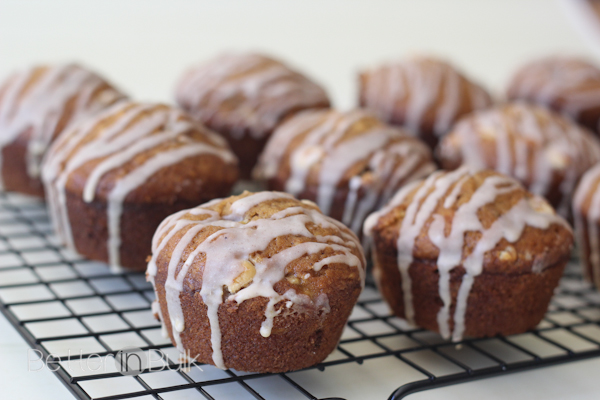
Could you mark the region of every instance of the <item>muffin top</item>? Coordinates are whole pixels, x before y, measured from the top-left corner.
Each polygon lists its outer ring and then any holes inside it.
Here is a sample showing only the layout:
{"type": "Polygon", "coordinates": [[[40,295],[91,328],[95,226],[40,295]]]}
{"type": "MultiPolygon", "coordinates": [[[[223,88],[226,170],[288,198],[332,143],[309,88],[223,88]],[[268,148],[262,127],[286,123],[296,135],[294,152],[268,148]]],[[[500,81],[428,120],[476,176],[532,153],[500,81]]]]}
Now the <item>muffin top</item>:
{"type": "Polygon", "coordinates": [[[437,138],[446,133],[457,118],[474,110],[484,108],[492,104],[492,99],[483,88],[469,80],[451,65],[438,59],[420,56],[415,56],[364,71],[360,75],[360,105],[373,110],[384,121],[404,126],[413,133],[421,135],[432,146],[437,142],[437,138]]]}
{"type": "Polygon", "coordinates": [[[555,203],[561,212],[569,206],[571,197],[578,180],[585,171],[600,160],[600,141],[589,131],[551,111],[540,107],[519,102],[505,104],[492,109],[476,112],[462,119],[442,141],[438,149],[441,163],[444,168],[454,168],[463,163],[480,168],[491,168],[517,179],[535,194],[546,196],[551,194],[553,179],[561,194],[560,200],[555,203]]]}
{"type": "Polygon", "coordinates": [[[293,70],[281,62],[260,54],[243,53],[239,54],[225,54],[189,70],[183,75],[176,88],[176,97],[178,104],[191,113],[193,117],[219,132],[228,131],[232,136],[240,138],[247,134],[259,139],[269,134],[282,119],[296,111],[309,108],[323,108],[329,106],[329,100],[324,90],[318,85],[301,74],[293,70]]]}
{"type": "Polygon", "coordinates": [[[402,184],[425,176],[435,169],[429,149],[423,142],[381,122],[372,114],[363,110],[355,110],[345,113],[332,110],[308,110],[294,116],[277,128],[264,151],[254,172],[256,179],[273,180],[287,192],[297,195],[311,189],[316,192],[316,202],[325,214],[330,213],[336,191],[344,189],[356,194],[360,189],[371,192],[370,204],[365,204],[363,212],[345,213],[345,223],[358,232],[366,214],[378,204],[383,205],[402,184]]]}
{"type": "Polygon", "coordinates": [[[78,124],[64,134],[52,145],[44,162],[43,178],[45,182],[81,196],[87,203],[97,199],[104,201],[118,198],[122,201],[154,203],[172,202],[176,199],[192,200],[202,198],[201,192],[222,179],[233,185],[237,177],[236,158],[221,137],[202,126],[181,110],[163,104],[147,104],[124,101],[109,108],[93,118],[78,124]]]}
{"type": "Polygon", "coordinates": [[[153,255],[148,267],[148,279],[164,285],[173,334],[178,347],[182,349],[180,335],[185,327],[179,296],[182,291],[199,293],[208,308],[213,347],[213,358],[217,367],[224,367],[220,349],[220,334],[217,310],[223,302],[241,302],[259,297],[269,299],[260,332],[263,337],[270,336],[274,317],[281,312],[284,302],[286,307],[328,307],[327,293],[332,292],[340,280],[350,280],[361,286],[364,282],[365,260],[357,237],[342,224],[322,214],[313,202],[295,200],[291,195],[278,192],[244,193],[240,195],[212,201],[193,209],[181,211],[165,219],[156,232],[152,244],[153,255]]]}
{"type": "Polygon", "coordinates": [[[92,115],[126,97],[101,77],[93,72],[75,64],[50,66],[36,66],[18,72],[9,77],[0,87],[0,150],[18,139],[28,140],[26,156],[28,174],[33,177],[39,176],[41,159],[50,143],[58,134],[77,121],[92,115]]]}
{"type": "Polygon", "coordinates": [[[386,246],[397,252],[398,267],[402,276],[406,320],[414,321],[409,268],[415,259],[425,263],[436,263],[440,278],[440,296],[444,304],[439,314],[440,332],[444,338],[450,336],[448,321],[451,302],[449,285],[450,271],[461,266],[465,271],[457,301],[453,339],[460,340],[464,329],[464,317],[468,295],[474,277],[484,272],[488,274],[508,274],[537,273],[564,260],[569,256],[573,241],[571,228],[544,199],[528,192],[514,179],[489,170],[478,171],[466,166],[451,172],[438,171],[422,181],[417,181],[406,186],[399,191],[386,208],[369,216],[365,224],[365,235],[374,236],[375,244],[374,249],[375,254],[386,246]]]}
{"type": "Polygon", "coordinates": [[[492,273],[506,273],[540,271],[561,259],[570,249],[572,242],[572,232],[567,222],[555,212],[545,199],[527,192],[519,182],[514,179],[491,170],[478,170],[466,165],[454,171],[437,171],[424,180],[414,182],[402,188],[384,209],[371,215],[365,224],[365,233],[371,235],[376,234],[400,250],[402,258],[410,259],[437,260],[438,267],[442,269],[452,268],[462,265],[470,274],[479,274],[483,268],[492,273]]]}
{"type": "Polygon", "coordinates": [[[598,130],[597,121],[598,115],[593,118],[580,115],[589,109],[596,109],[596,114],[600,105],[600,69],[586,60],[574,57],[554,56],[540,59],[529,63],[520,68],[515,74],[508,85],[507,96],[511,99],[523,99],[553,108],[575,119],[583,118],[582,122],[591,129],[598,130]]]}

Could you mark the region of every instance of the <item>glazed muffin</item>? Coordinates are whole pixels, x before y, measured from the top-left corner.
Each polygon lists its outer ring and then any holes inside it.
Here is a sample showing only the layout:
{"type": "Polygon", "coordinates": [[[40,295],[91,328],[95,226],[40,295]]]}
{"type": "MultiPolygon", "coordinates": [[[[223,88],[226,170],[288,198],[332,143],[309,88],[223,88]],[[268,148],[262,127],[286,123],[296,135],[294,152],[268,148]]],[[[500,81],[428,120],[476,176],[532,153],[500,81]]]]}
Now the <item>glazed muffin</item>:
{"type": "Polygon", "coordinates": [[[542,319],[570,255],[573,239],[572,231],[564,219],[558,216],[545,200],[528,192],[514,179],[489,170],[475,171],[467,166],[451,172],[440,171],[402,188],[382,211],[372,214],[365,223],[365,233],[373,238],[374,276],[382,294],[396,315],[424,328],[440,333],[443,338],[458,341],[464,336],[481,337],[516,334],[534,328],[542,319]]]}
{"type": "Polygon", "coordinates": [[[114,268],[122,267],[140,271],[146,268],[146,258],[150,254],[152,235],[162,220],[172,213],[218,197],[228,195],[237,178],[237,160],[221,137],[205,128],[182,111],[166,105],[143,104],[125,101],[113,106],[94,118],[84,121],[62,135],[50,148],[43,165],[43,178],[52,219],[59,236],[67,246],[90,259],[107,262],[114,268]]]}
{"type": "Polygon", "coordinates": [[[438,149],[438,158],[442,167],[446,169],[453,169],[462,164],[466,164],[481,168],[489,168],[518,179],[529,190],[535,194],[545,197],[564,216],[568,215],[572,197],[576,184],[584,172],[600,160],[600,142],[593,133],[549,110],[520,102],[506,104],[492,109],[474,113],[458,122],[451,132],[443,138],[438,149]]]}
{"type": "Polygon", "coordinates": [[[36,66],[13,74],[0,87],[0,150],[1,178],[5,190],[16,191],[40,197],[44,196],[43,187],[40,177],[40,167],[42,159],[49,145],[59,134],[78,121],[90,117],[125,97],[104,79],[93,72],[74,64],[50,66],[36,66]]]}
{"type": "Polygon", "coordinates": [[[240,195],[214,201],[170,216],[160,225],[153,239],[151,260],[148,266],[147,278],[154,285],[157,300],[152,307],[175,346],[199,362],[241,371],[262,372],[284,372],[308,367],[324,360],[335,348],[364,282],[365,260],[357,237],[342,224],[322,214],[313,202],[295,200],[291,195],[277,192],[244,193],[240,195]]]}
{"type": "Polygon", "coordinates": [[[360,106],[374,111],[383,121],[404,127],[434,148],[440,137],[446,133],[458,118],[475,110],[486,108],[492,104],[492,98],[482,87],[471,81],[451,65],[443,61],[427,57],[412,57],[396,62],[385,64],[361,73],[359,79],[360,84],[359,95],[360,106]]]}
{"type": "Polygon", "coordinates": [[[507,95],[508,99],[520,99],[545,106],[573,119],[582,125],[596,132],[600,132],[599,122],[600,118],[600,68],[583,59],[572,57],[555,57],[539,59],[525,65],[515,73],[508,86],[507,95]]]}
{"type": "Polygon", "coordinates": [[[597,164],[583,175],[575,193],[573,201],[573,213],[577,246],[584,273],[587,279],[600,289],[600,238],[599,234],[600,230],[600,164],[597,164]]]}
{"type": "Polygon", "coordinates": [[[199,121],[224,136],[239,159],[242,178],[248,178],[254,165],[268,138],[279,123],[294,113],[304,109],[329,107],[330,103],[325,92],[320,86],[281,62],[261,54],[244,53],[223,55],[187,71],[178,83],[176,90],[176,99],[179,105],[199,121]]]}
{"type": "Polygon", "coordinates": [[[429,149],[424,143],[398,129],[384,124],[371,114],[361,109],[343,113],[333,110],[312,110],[300,113],[282,124],[274,133],[260,159],[254,174],[257,179],[267,181],[269,189],[288,192],[300,198],[314,200],[325,214],[343,222],[358,234],[367,215],[385,204],[398,188],[410,181],[424,177],[436,169],[429,149]]]}

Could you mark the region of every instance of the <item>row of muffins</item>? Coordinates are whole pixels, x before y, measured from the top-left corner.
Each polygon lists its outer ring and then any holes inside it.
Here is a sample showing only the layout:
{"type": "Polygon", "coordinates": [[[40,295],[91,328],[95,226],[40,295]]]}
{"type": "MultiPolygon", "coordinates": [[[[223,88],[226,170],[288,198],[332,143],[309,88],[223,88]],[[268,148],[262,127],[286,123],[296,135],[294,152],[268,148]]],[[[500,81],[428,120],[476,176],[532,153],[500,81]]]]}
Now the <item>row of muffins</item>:
{"type": "MultiPolygon", "coordinates": [[[[220,112],[221,136],[204,127],[183,110],[164,105],[142,104],[126,100],[96,75],[77,66],[49,68],[11,78],[0,94],[0,105],[6,106],[5,120],[10,122],[17,107],[43,121],[20,132],[15,128],[14,137],[25,136],[16,147],[26,152],[37,143],[27,141],[36,127],[45,136],[45,157],[40,170],[53,223],[62,242],[87,257],[138,270],[146,269],[151,241],[153,255],[146,276],[154,284],[157,300],[152,306],[178,350],[191,349],[193,357],[221,368],[235,367],[241,370],[284,371],[306,367],[322,360],[334,349],[364,282],[365,260],[357,237],[340,223],[323,215],[313,203],[296,201],[292,196],[279,193],[244,194],[237,199],[208,201],[229,194],[239,174],[238,160],[224,138],[237,140],[247,131],[238,124],[246,124],[253,141],[264,141],[279,120],[292,110],[329,105],[319,88],[295,72],[268,58],[250,55],[231,59],[229,74],[243,74],[247,84],[229,86],[225,75],[214,90],[209,90],[204,109],[229,107],[234,115],[220,112]],[[70,81],[72,71],[90,76],[95,85],[86,86],[70,81]],[[248,116],[256,104],[267,104],[267,117],[253,120],[248,116]],[[61,84],[69,86],[62,98],[53,93],[61,84]],[[267,202],[269,206],[258,215],[245,216],[267,202]],[[115,93],[110,98],[102,94],[98,82],[115,93]],[[91,105],[100,98],[110,99],[92,110],[91,105]],[[198,265],[195,255],[203,249],[203,265],[198,265]],[[47,114],[60,120],[60,124],[45,120],[47,114]],[[188,256],[190,261],[181,265],[180,258],[188,256]],[[185,210],[207,201],[201,208],[185,210]],[[239,335],[243,330],[247,334],[241,341],[239,335]],[[219,316],[225,308],[227,319],[219,316]],[[250,65],[257,70],[244,70],[250,65]]],[[[19,184],[38,189],[28,193],[42,195],[38,173],[29,175],[29,181],[15,180],[19,184]]],[[[17,159],[17,167],[22,167],[28,159],[17,159]]],[[[219,76],[213,74],[207,82],[213,84],[219,76]]],[[[2,175],[11,175],[4,167],[2,175]]]]}
{"type": "MultiPolygon", "coordinates": [[[[287,189],[293,193],[316,201],[323,210],[332,209],[332,197],[338,200],[335,211],[358,232],[366,214],[375,208],[358,207],[356,219],[350,219],[355,210],[345,210],[361,195],[377,186],[387,188],[385,195],[370,199],[367,203],[381,206],[399,186],[390,185],[388,177],[369,172],[377,166],[369,165],[360,172],[360,164],[372,164],[387,143],[370,144],[370,149],[355,143],[354,163],[346,163],[347,170],[337,167],[338,180],[330,171],[351,144],[345,142],[345,137],[372,134],[368,115],[359,111],[341,114],[331,110],[330,116],[315,110],[328,108],[330,104],[325,91],[312,81],[271,58],[254,54],[224,55],[188,71],[176,86],[177,103],[195,119],[225,138],[238,159],[241,176],[247,179],[270,136],[275,136],[254,173],[255,177],[268,182],[271,189],[287,189]],[[321,139],[306,133],[318,119],[326,120],[317,130],[321,139]],[[285,178],[286,165],[298,167],[289,169],[296,174],[285,178]],[[334,147],[338,148],[338,158],[328,156],[334,147]],[[303,176],[309,179],[309,188],[298,180],[303,176]],[[289,146],[282,153],[278,146],[289,146]]],[[[464,163],[494,169],[519,179],[529,189],[548,198],[566,216],[575,185],[584,171],[600,160],[600,144],[590,133],[548,111],[522,103],[512,103],[477,112],[493,104],[486,91],[445,62],[423,57],[413,57],[397,63],[383,66],[361,74],[360,104],[388,123],[402,126],[398,134],[409,133],[422,139],[432,147],[443,137],[436,154],[441,167],[452,169],[464,163]]],[[[40,160],[53,139],[74,120],[82,119],[125,97],[96,75],[77,66],[64,66],[53,68],[34,68],[9,79],[2,89],[0,123],[3,133],[3,181],[7,189],[38,195],[43,193],[39,175],[40,160]]],[[[513,97],[546,101],[550,105],[583,115],[589,124],[591,106],[583,107],[581,97],[590,100],[568,84],[581,86],[581,79],[598,77],[588,72],[577,72],[580,64],[568,64],[562,59],[554,58],[532,63],[517,73],[508,92],[513,97]],[[542,85],[540,75],[552,82],[551,90],[542,85]],[[565,83],[560,85],[553,82],[564,76],[565,83]],[[539,69],[555,71],[542,74],[539,69]],[[562,98],[560,89],[567,92],[562,98]]],[[[416,140],[403,154],[421,154],[426,165],[428,156],[416,140]]],[[[397,177],[401,185],[411,179],[409,175],[397,177]]]]}
{"type": "MultiPolygon", "coordinates": [[[[268,138],[283,121],[301,119],[301,124],[288,123],[283,130],[300,129],[308,122],[327,117],[319,139],[331,147],[346,141],[340,148],[345,159],[347,147],[354,147],[355,154],[350,161],[359,164],[357,169],[374,168],[376,172],[362,182],[353,179],[354,191],[344,197],[355,199],[357,218],[350,216],[355,232],[359,232],[362,221],[377,204],[383,205],[382,192],[389,198],[395,189],[407,181],[433,171],[430,152],[416,139],[405,137],[401,131],[384,125],[366,112],[342,113],[327,109],[329,102],[325,93],[319,86],[280,62],[261,55],[241,54],[220,57],[185,74],[177,90],[178,103],[190,113],[164,105],[142,104],[126,100],[124,95],[95,73],[74,65],[32,68],[10,77],[0,91],[1,128],[4,135],[2,169],[3,182],[6,189],[39,196],[47,194],[52,218],[62,241],[86,257],[137,270],[144,269],[152,232],[162,219],[174,212],[211,199],[228,195],[238,176],[248,176],[268,138]],[[358,135],[364,142],[377,138],[365,148],[351,138],[358,135]],[[367,202],[361,201],[366,189],[372,191],[367,202]],[[339,134],[340,143],[333,140],[339,134]]],[[[338,168],[337,174],[328,174],[329,200],[340,197],[335,191],[349,181],[348,172],[338,168]]],[[[325,199],[323,185],[317,177],[318,186],[306,187],[325,199]]],[[[306,132],[298,131],[298,139],[306,132]]]]}
{"type": "MultiPolygon", "coordinates": [[[[439,332],[443,337],[459,340],[465,335],[484,336],[519,333],[535,327],[542,318],[568,259],[573,241],[570,227],[543,198],[529,193],[514,179],[488,171],[479,172],[480,165],[431,174],[434,164],[425,146],[360,111],[345,113],[324,110],[299,113],[278,128],[260,158],[254,176],[267,181],[271,189],[284,190],[300,197],[315,200],[323,210],[356,230],[369,210],[380,208],[394,192],[394,198],[382,211],[371,215],[364,234],[373,238],[376,282],[396,314],[420,326],[439,332]]],[[[540,163],[534,168],[497,157],[498,166],[520,171],[519,178],[533,188],[545,184],[537,193],[559,193],[557,204],[568,203],[574,184],[585,170],[595,162],[597,142],[593,136],[562,118],[543,109],[517,104],[504,107],[481,120],[498,118],[505,130],[492,136],[498,148],[510,140],[512,146],[545,156],[549,152],[552,164],[540,163]],[[533,131],[530,138],[533,143],[515,144],[523,127],[533,131]]],[[[244,369],[275,372],[314,363],[315,359],[305,356],[306,364],[299,363],[295,349],[300,348],[321,360],[330,350],[321,353],[320,341],[301,337],[307,333],[303,329],[288,342],[277,342],[280,353],[277,357],[257,357],[251,348],[257,343],[261,343],[260,355],[269,354],[274,348],[252,336],[246,340],[212,329],[228,319],[208,315],[211,331],[195,337],[170,325],[169,334],[181,350],[190,350],[204,362],[244,369]],[[273,359],[283,362],[283,367],[271,365],[273,359]],[[225,347],[220,340],[230,338],[225,347]]],[[[169,313],[204,313],[205,307],[216,309],[205,301],[189,300],[187,310],[170,307],[167,279],[155,285],[159,291],[157,307],[162,319],[170,320],[169,313]]],[[[257,197],[238,219],[270,217],[254,208],[273,206],[279,195],[260,193],[225,200],[234,204],[257,197]]],[[[176,267],[179,257],[156,247],[149,272],[152,277],[176,267]],[[164,257],[161,268],[155,263],[160,257],[164,257]]],[[[168,237],[174,232],[163,228],[156,233],[157,244],[167,239],[178,245],[190,246],[189,241],[168,237]]],[[[221,282],[224,287],[237,286],[239,277],[248,276],[245,268],[221,282]]],[[[347,308],[341,307],[334,316],[330,307],[323,307],[328,316],[339,322],[347,308]]],[[[477,88],[468,91],[475,104],[485,98],[477,88]]],[[[343,254],[339,254],[341,266],[331,261],[326,266],[353,267],[343,254]]],[[[207,328],[189,315],[193,331],[207,328]]],[[[192,246],[193,252],[210,246],[205,240],[192,246]]],[[[295,316],[276,319],[281,325],[293,323],[295,316]]],[[[266,322],[270,320],[268,305],[278,300],[268,296],[266,322]]],[[[213,218],[230,220],[226,210],[213,218]]],[[[310,315],[314,315],[320,308],[313,302],[310,315]]],[[[271,240],[278,242],[277,232],[269,232],[271,240]]],[[[189,269],[203,263],[192,260],[189,269]]],[[[329,297],[334,281],[325,290],[329,297]]],[[[244,319],[239,326],[252,323],[244,319]]],[[[210,204],[200,208],[215,208],[210,204]]],[[[242,259],[251,255],[243,252],[242,259]]]]}
{"type": "MultiPolygon", "coordinates": [[[[492,173],[480,173],[464,167],[452,173],[435,173],[430,150],[422,142],[360,110],[346,113],[323,109],[321,92],[282,64],[254,56],[226,57],[222,61],[186,75],[179,87],[191,110],[199,106],[198,118],[234,143],[248,137],[263,141],[274,131],[254,174],[268,181],[270,187],[314,200],[328,213],[359,231],[364,217],[396,194],[386,211],[400,215],[388,230],[366,229],[375,238],[375,256],[380,288],[397,314],[446,336],[507,334],[533,327],[542,316],[564,266],[572,241],[568,226],[543,199],[526,193],[514,180],[492,173]],[[522,320],[499,332],[498,322],[489,329],[473,327],[464,321],[468,306],[465,299],[490,290],[469,284],[477,275],[502,260],[528,271],[536,291],[518,286],[516,293],[533,293],[532,311],[522,320]],[[461,260],[478,239],[454,240],[441,246],[440,232],[454,231],[455,222],[440,226],[439,215],[452,222],[457,217],[458,239],[465,229],[482,232],[484,248],[472,252],[480,257],[494,249],[491,259],[472,262],[462,275],[451,268],[447,292],[442,279],[424,292],[435,295],[424,300],[412,296],[411,273],[398,255],[437,245],[440,255],[421,256],[420,264],[440,268],[438,257],[461,260]],[[436,316],[436,304],[423,308],[430,315],[424,319],[414,312],[439,295],[444,304],[436,316]],[[294,109],[295,116],[286,115],[281,105],[312,103],[317,110],[294,109]],[[277,111],[265,118],[260,107],[277,111]],[[443,203],[439,210],[423,207],[443,203]],[[398,307],[398,293],[404,293],[398,307]]],[[[310,245],[321,252],[321,259],[307,261],[315,272],[344,271],[350,288],[360,286],[364,261],[359,245],[341,224],[314,215],[311,203],[295,202],[287,196],[265,193],[212,203],[168,217],[156,233],[149,272],[158,294],[157,311],[177,348],[194,348],[201,361],[246,370],[282,371],[310,365],[298,362],[298,353],[289,353],[282,365],[252,364],[251,343],[261,343],[257,333],[282,347],[280,336],[272,335],[273,317],[282,312],[280,302],[302,303],[313,311],[315,330],[302,331],[301,343],[312,343],[310,363],[318,362],[332,350],[357,296],[355,288],[331,314],[337,278],[328,277],[319,294],[326,294],[327,304],[315,291],[298,301],[298,292],[314,286],[308,267],[287,279],[295,291],[286,297],[274,289],[277,282],[253,278],[268,266],[262,254],[233,253],[235,270],[226,275],[189,255],[203,250],[224,256],[236,248],[205,243],[215,227],[231,229],[232,238],[254,218],[264,222],[256,224],[263,242],[277,240],[279,248],[269,250],[279,255],[287,248],[286,241],[307,237],[326,246],[310,245]],[[257,300],[244,305],[254,310],[264,308],[270,325],[260,324],[244,346],[221,347],[220,309],[233,306],[216,298],[190,296],[183,311],[182,294],[227,286],[226,297],[232,301],[257,300]],[[272,228],[271,220],[297,216],[304,227],[317,225],[333,231],[326,235],[312,230],[309,235],[298,225],[293,239],[272,228]],[[323,339],[321,314],[327,314],[336,328],[323,339]],[[211,326],[207,337],[205,321],[195,325],[194,311],[204,312],[211,326]],[[176,272],[185,254],[185,271],[204,270],[200,277],[176,272]],[[211,269],[216,281],[203,285],[211,269]],[[190,235],[195,224],[204,238],[190,235]]],[[[119,102],[115,103],[93,118],[63,133],[50,148],[42,169],[53,218],[64,241],[86,256],[125,266],[127,256],[140,259],[149,253],[144,239],[166,215],[228,193],[236,178],[235,158],[222,139],[171,107],[119,102]]],[[[435,115],[428,123],[434,133],[458,115],[459,106],[430,96],[431,80],[408,75],[404,82],[421,82],[411,93],[417,104],[404,100],[412,130],[426,115],[435,115]],[[428,107],[439,106],[441,118],[428,107]]],[[[595,152],[596,139],[552,113],[550,120],[532,118],[540,137],[560,137],[556,150],[577,148],[570,163],[579,162],[584,151],[595,152]]],[[[471,106],[490,100],[480,88],[448,72],[447,88],[459,87],[471,106]]],[[[505,325],[513,317],[514,304],[502,310],[486,307],[477,312],[505,325]]],[[[497,149],[507,143],[523,157],[517,131],[493,135],[497,149]]],[[[576,181],[586,167],[568,169],[559,183],[576,181]]],[[[529,107],[513,104],[500,109],[524,109],[523,126],[532,127],[529,107]]],[[[16,99],[25,94],[27,83],[11,92],[16,99]]],[[[288,277],[287,264],[276,267],[288,277]]],[[[229,337],[235,334],[235,321],[231,323],[229,337]]],[[[370,220],[390,219],[382,213],[370,220]]],[[[506,159],[497,157],[499,166],[507,165],[506,159]]],[[[269,352],[273,345],[266,344],[260,352],[269,352]]],[[[538,166],[546,175],[546,184],[550,186],[548,171],[538,166]]],[[[530,172],[522,166],[511,169],[530,172]]],[[[497,304],[507,297],[499,294],[497,304]]],[[[255,251],[267,251],[268,244],[255,251]]],[[[435,69],[435,76],[445,76],[435,69]]]]}

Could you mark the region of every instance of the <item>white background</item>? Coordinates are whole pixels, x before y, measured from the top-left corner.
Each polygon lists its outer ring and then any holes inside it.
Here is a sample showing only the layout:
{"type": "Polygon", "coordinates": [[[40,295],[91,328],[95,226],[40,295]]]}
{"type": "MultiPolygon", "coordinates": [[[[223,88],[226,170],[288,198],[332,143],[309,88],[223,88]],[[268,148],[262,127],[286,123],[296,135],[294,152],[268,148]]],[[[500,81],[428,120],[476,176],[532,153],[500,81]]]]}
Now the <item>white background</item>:
{"type": "Polygon", "coordinates": [[[278,56],[303,70],[328,88],[337,106],[347,108],[355,105],[356,73],[360,68],[413,52],[436,54],[448,58],[474,77],[495,90],[501,89],[516,66],[536,56],[559,52],[590,54],[589,48],[567,21],[561,5],[551,0],[436,0],[403,1],[395,0],[211,1],[142,0],[138,1],[4,1],[0,2],[0,78],[12,71],[33,63],[78,60],[100,71],[135,98],[142,100],[171,101],[174,83],[184,69],[194,63],[207,59],[224,50],[261,50],[278,56]]]}
{"type": "MultiPolygon", "coordinates": [[[[413,52],[437,54],[449,59],[499,95],[512,72],[518,65],[535,57],[553,53],[581,54],[593,59],[597,58],[585,41],[567,20],[564,4],[547,0],[440,0],[400,1],[396,0],[212,1],[153,1],[12,1],[0,0],[0,80],[16,69],[36,63],[79,61],[99,71],[136,99],[170,102],[175,81],[183,70],[193,63],[207,59],[224,50],[261,50],[281,57],[324,84],[339,108],[350,108],[356,104],[356,73],[360,68],[413,52]]],[[[410,396],[411,399],[573,399],[597,399],[600,395],[597,373],[600,369],[600,361],[594,360],[570,365],[461,385],[410,396]]],[[[27,373],[27,346],[0,316],[0,399],[62,399],[71,396],[50,373],[27,373]]]]}

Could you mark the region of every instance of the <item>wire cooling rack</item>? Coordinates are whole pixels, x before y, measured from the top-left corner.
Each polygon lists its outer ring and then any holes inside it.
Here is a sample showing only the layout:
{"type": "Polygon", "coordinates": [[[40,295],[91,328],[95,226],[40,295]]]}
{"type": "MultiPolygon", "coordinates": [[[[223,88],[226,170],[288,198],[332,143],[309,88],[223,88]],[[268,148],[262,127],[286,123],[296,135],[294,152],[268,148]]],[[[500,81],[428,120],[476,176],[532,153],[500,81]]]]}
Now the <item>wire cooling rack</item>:
{"type": "Polygon", "coordinates": [[[416,391],[512,372],[600,356],[600,294],[580,277],[577,262],[571,262],[544,320],[534,331],[514,336],[465,340],[459,346],[444,341],[436,334],[407,326],[403,321],[393,316],[372,285],[368,284],[355,307],[337,350],[319,365],[302,371],[278,374],[250,374],[233,370],[223,371],[208,365],[193,364],[182,366],[179,354],[163,336],[159,325],[151,316],[150,305],[155,295],[141,273],[112,274],[105,264],[85,260],[60,246],[51,229],[43,203],[21,195],[0,192],[0,310],[34,350],[34,360],[42,356],[46,363],[77,398],[106,400],[132,398],[139,399],[308,399],[341,398],[399,399],[416,391]],[[114,360],[120,349],[139,348],[150,360],[140,374],[123,376],[114,360]]]}

